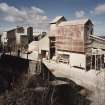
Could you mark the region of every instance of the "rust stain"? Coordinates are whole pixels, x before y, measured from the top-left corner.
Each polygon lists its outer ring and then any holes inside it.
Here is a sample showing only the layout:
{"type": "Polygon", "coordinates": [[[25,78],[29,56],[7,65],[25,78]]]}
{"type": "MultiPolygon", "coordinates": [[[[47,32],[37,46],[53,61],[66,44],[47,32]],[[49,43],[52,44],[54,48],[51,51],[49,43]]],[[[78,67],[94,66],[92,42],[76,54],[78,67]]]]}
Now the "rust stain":
{"type": "Polygon", "coordinates": [[[83,25],[77,25],[73,26],[69,25],[71,26],[61,26],[57,27],[56,34],[56,48],[62,50],[74,51],[79,52],[84,52],[84,36],[82,32],[83,32],[83,25]]]}

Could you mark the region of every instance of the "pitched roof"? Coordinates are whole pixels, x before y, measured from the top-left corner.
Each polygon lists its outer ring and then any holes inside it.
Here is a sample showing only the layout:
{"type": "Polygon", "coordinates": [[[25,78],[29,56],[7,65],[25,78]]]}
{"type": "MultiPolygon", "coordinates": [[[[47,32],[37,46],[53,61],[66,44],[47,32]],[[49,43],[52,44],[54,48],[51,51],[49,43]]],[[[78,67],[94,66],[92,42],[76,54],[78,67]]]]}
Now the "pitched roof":
{"type": "Polygon", "coordinates": [[[89,19],[79,19],[77,20],[73,20],[60,23],[59,26],[70,25],[76,25],[83,24],[84,25],[87,21],[88,23],[89,19]]]}
{"type": "Polygon", "coordinates": [[[98,36],[92,35],[89,36],[95,39],[102,40],[100,41],[105,41],[105,39],[98,36]]]}
{"type": "Polygon", "coordinates": [[[104,39],[105,39],[105,36],[97,36],[104,39]]]}
{"type": "Polygon", "coordinates": [[[59,21],[61,19],[66,17],[63,16],[57,16],[57,17],[53,19],[50,23],[55,23],[59,21]]]}

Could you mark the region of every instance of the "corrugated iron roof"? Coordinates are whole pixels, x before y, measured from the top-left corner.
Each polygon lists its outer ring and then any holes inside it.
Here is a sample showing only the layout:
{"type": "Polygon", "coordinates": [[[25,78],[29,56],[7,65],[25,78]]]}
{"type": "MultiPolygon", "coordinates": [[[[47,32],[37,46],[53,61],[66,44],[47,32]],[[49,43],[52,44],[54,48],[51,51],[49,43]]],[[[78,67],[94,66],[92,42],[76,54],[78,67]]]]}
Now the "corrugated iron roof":
{"type": "Polygon", "coordinates": [[[93,35],[90,35],[90,37],[95,38],[100,40],[105,41],[105,39],[101,37],[93,35]]]}
{"type": "Polygon", "coordinates": [[[53,19],[50,23],[55,23],[61,19],[62,18],[64,18],[64,16],[57,16],[57,17],[53,19]]]}
{"type": "Polygon", "coordinates": [[[59,24],[59,26],[72,25],[84,24],[90,20],[88,19],[78,19],[80,20],[75,20],[63,22],[59,24]]]}
{"type": "Polygon", "coordinates": [[[97,36],[104,39],[105,39],[105,36],[97,36]]]}

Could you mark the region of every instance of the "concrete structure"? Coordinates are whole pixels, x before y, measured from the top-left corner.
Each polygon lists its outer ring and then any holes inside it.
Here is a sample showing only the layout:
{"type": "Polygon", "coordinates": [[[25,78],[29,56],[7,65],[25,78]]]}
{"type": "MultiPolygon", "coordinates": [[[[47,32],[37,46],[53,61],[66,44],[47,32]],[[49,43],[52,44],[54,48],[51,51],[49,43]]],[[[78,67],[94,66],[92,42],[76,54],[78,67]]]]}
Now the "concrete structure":
{"type": "Polygon", "coordinates": [[[86,55],[87,55],[86,58],[87,69],[94,69],[99,70],[103,68],[105,68],[105,39],[101,38],[96,36],[90,35],[90,39],[88,40],[87,47],[88,45],[86,55]]]}
{"type": "Polygon", "coordinates": [[[7,51],[7,32],[1,32],[0,35],[0,50],[3,51],[3,50],[7,51]]]}
{"type": "Polygon", "coordinates": [[[2,35],[0,33],[0,52],[2,48],[1,37],[2,35]]]}
{"type": "Polygon", "coordinates": [[[2,32],[1,35],[1,41],[2,45],[7,45],[7,32],[2,32]]]}
{"type": "Polygon", "coordinates": [[[64,21],[66,21],[65,17],[63,16],[58,16],[53,20],[52,21],[50,24],[51,24],[50,27],[50,33],[49,37],[50,47],[50,55],[49,55],[51,59],[54,55],[55,57],[55,45],[56,37],[55,37],[57,29],[58,24],[64,21]]]}
{"type": "Polygon", "coordinates": [[[49,56],[51,60],[54,55],[55,57],[55,36],[50,36],[49,39],[49,48],[50,46],[49,50],[50,54],[49,52],[50,55],[49,56]]]}
{"type": "Polygon", "coordinates": [[[41,58],[48,58],[49,48],[49,39],[47,35],[45,36],[39,40],[37,41],[32,41],[29,45],[28,52],[30,52],[30,54],[33,53],[37,53],[37,56],[40,55],[43,57],[41,58]]]}
{"type": "Polygon", "coordinates": [[[8,46],[9,48],[10,46],[11,50],[15,51],[16,50],[20,49],[24,49],[28,47],[28,43],[30,43],[33,39],[33,28],[31,27],[17,27],[17,28],[7,31],[8,46]]]}
{"type": "Polygon", "coordinates": [[[58,62],[69,63],[71,67],[78,67],[84,69],[93,69],[91,68],[98,69],[103,68],[104,63],[103,58],[104,60],[105,51],[104,53],[105,47],[105,40],[102,38],[97,37],[94,35],[93,34],[93,25],[91,20],[89,19],[81,19],[77,20],[67,21],[66,20],[63,16],[61,16],[56,18],[50,23],[50,37],[49,35],[50,41],[50,49],[51,51],[53,47],[53,52],[55,52],[56,53],[54,55],[50,50],[50,56],[56,56],[56,61],[58,62]],[[99,51],[100,49],[101,53],[98,52],[97,54],[94,54],[100,57],[92,57],[94,56],[93,51],[93,49],[97,49],[98,50],[94,50],[95,52],[99,51]],[[100,62],[101,63],[97,66],[95,65],[100,62]],[[91,56],[91,59],[88,57],[91,56]],[[91,61],[91,65],[90,63],[91,61]],[[52,40],[53,39],[55,40],[52,40]],[[55,48],[55,51],[54,50],[55,48]],[[97,62],[94,62],[95,61],[97,62]]]}
{"type": "Polygon", "coordinates": [[[49,40],[48,35],[44,36],[39,42],[39,52],[42,56],[43,58],[47,58],[48,60],[49,48],[49,40]]]}
{"type": "Polygon", "coordinates": [[[37,41],[41,39],[48,34],[45,32],[34,32],[33,34],[33,38],[36,42],[37,41]]]}
{"type": "Polygon", "coordinates": [[[38,41],[32,41],[28,46],[28,51],[30,52],[37,51],[38,53],[38,41]]]}
{"type": "Polygon", "coordinates": [[[2,34],[0,34],[0,45],[1,43],[1,38],[2,34]]]}

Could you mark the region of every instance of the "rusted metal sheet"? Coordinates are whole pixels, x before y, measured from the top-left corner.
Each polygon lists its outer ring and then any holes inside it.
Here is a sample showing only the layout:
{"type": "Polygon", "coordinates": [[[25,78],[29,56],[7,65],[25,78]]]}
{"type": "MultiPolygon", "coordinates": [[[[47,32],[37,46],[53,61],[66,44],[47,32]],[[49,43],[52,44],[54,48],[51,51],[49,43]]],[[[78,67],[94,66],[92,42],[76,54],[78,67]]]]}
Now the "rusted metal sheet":
{"type": "Polygon", "coordinates": [[[56,48],[62,50],[72,51],[79,52],[84,52],[84,34],[83,25],[78,25],[72,26],[74,25],[70,25],[68,26],[58,26],[56,30],[56,48]]]}

